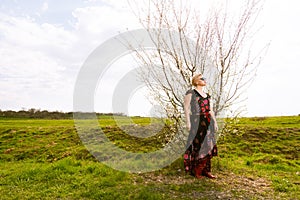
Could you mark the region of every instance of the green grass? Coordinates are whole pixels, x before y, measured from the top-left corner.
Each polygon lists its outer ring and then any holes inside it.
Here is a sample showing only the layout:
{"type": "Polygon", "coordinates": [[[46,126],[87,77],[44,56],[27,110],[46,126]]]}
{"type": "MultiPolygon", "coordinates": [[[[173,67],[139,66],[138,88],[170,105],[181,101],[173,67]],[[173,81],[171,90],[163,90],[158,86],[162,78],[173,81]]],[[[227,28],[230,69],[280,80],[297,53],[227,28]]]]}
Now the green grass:
{"type": "Polygon", "coordinates": [[[299,199],[300,197],[299,191],[300,187],[300,162],[299,158],[300,146],[300,116],[291,116],[289,117],[248,118],[244,118],[240,119],[236,127],[238,131],[234,134],[229,134],[219,141],[222,162],[227,162],[222,166],[229,165],[225,168],[233,169],[236,173],[257,174],[258,176],[267,177],[272,183],[272,187],[274,190],[274,197],[278,197],[294,199],[299,199]]]}
{"type": "MultiPolygon", "coordinates": [[[[138,174],[132,174],[115,170],[97,161],[86,149],[82,143],[75,129],[73,120],[9,119],[0,119],[0,199],[300,199],[300,163],[299,159],[300,141],[300,117],[241,118],[231,129],[232,131],[218,139],[219,156],[212,160],[213,171],[219,178],[215,180],[204,179],[198,180],[184,173],[182,162],[182,158],[178,158],[174,163],[158,171],[138,174]]],[[[136,138],[126,133],[133,131],[142,134],[151,131],[147,125],[151,124],[151,119],[136,117],[131,120],[142,126],[128,126],[128,119],[119,116],[117,124],[125,127],[118,127],[112,117],[106,116],[99,118],[99,123],[107,137],[121,148],[134,152],[147,152],[162,148],[162,144],[169,140],[164,135],[167,130],[163,129],[153,136],[148,138],[136,138]]]]}

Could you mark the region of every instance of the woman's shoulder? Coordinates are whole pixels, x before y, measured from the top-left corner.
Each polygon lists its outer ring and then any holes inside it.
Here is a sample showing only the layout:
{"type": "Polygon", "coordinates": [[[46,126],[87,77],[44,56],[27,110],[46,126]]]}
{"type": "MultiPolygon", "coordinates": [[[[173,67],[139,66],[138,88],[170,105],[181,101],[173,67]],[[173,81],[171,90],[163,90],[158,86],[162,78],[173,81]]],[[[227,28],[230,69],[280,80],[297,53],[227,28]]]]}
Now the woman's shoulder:
{"type": "Polygon", "coordinates": [[[193,94],[194,92],[194,90],[193,89],[189,89],[185,94],[186,95],[193,94]]]}

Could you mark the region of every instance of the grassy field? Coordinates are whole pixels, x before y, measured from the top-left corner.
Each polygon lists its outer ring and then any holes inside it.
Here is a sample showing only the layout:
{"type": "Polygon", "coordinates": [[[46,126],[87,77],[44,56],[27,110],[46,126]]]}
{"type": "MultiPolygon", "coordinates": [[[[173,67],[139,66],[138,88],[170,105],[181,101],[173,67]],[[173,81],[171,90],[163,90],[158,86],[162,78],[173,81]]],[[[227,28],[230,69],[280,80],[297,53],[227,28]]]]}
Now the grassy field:
{"type": "MultiPolygon", "coordinates": [[[[156,199],[300,199],[300,163],[299,159],[300,145],[300,116],[292,117],[242,118],[234,125],[230,127],[230,132],[218,139],[219,156],[212,159],[213,173],[219,177],[215,180],[205,179],[198,180],[184,173],[182,162],[182,158],[178,158],[173,164],[158,171],[146,173],[134,174],[114,170],[97,161],[86,149],[82,143],[75,129],[73,120],[9,119],[0,119],[0,199],[156,199]]],[[[159,134],[150,138],[139,139],[129,136],[117,126],[111,117],[100,118],[100,124],[107,136],[121,147],[131,151],[147,152],[159,148],[164,139],[159,134]]],[[[137,117],[132,120],[140,125],[146,125],[150,124],[150,119],[137,117]]],[[[148,131],[142,127],[136,127],[136,131],[148,131]]],[[[126,119],[122,125],[126,126],[126,119]]]]}

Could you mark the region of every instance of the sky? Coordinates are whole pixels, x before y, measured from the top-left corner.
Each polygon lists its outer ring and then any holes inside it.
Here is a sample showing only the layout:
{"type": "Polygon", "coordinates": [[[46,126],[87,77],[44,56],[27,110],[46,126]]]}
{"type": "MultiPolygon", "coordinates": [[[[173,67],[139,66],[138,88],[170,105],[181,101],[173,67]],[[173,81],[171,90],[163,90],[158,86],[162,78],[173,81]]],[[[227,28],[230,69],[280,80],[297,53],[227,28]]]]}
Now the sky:
{"type": "MultiPolygon", "coordinates": [[[[74,88],[78,74],[84,62],[93,51],[97,47],[107,40],[116,35],[127,30],[133,30],[139,27],[138,21],[129,8],[126,0],[66,0],[62,1],[48,0],[0,0],[0,110],[20,110],[34,108],[43,110],[68,112],[73,110],[73,96],[74,88]]],[[[263,45],[270,42],[268,51],[259,67],[255,80],[246,92],[247,98],[245,116],[271,116],[294,115],[300,114],[299,76],[300,72],[299,62],[300,52],[300,27],[298,22],[300,18],[299,6],[300,2],[296,0],[266,0],[264,7],[258,19],[258,24],[262,25],[256,42],[263,45]]],[[[131,71],[129,60],[125,57],[116,61],[113,66],[101,80],[103,91],[98,91],[95,95],[95,112],[112,112],[112,98],[114,87],[126,72],[131,71]]],[[[143,94],[146,88],[142,87],[131,95],[131,99],[128,103],[128,115],[148,115],[152,109],[151,105],[143,94]]]]}

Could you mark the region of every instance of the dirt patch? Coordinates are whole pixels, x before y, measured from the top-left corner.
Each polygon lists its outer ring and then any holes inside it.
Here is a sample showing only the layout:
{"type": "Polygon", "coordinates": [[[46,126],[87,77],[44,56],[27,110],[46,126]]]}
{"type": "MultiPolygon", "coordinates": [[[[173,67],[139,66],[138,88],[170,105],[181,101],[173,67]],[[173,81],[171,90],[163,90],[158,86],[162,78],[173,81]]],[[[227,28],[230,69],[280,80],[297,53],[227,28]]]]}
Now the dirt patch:
{"type": "Polygon", "coordinates": [[[232,199],[274,199],[274,191],[271,186],[271,181],[265,179],[260,177],[249,177],[245,176],[237,175],[233,173],[227,173],[223,172],[218,174],[218,179],[212,181],[216,181],[219,184],[224,187],[225,190],[229,190],[231,193],[237,195],[232,199]]]}
{"type": "Polygon", "coordinates": [[[212,179],[204,178],[199,180],[187,174],[186,176],[184,172],[180,172],[176,175],[166,175],[154,173],[149,173],[137,175],[135,180],[138,182],[149,185],[156,185],[160,183],[165,186],[166,192],[174,197],[182,199],[223,199],[231,199],[229,200],[238,199],[274,199],[274,191],[271,186],[271,182],[267,180],[260,177],[250,177],[238,175],[230,172],[221,172],[217,173],[217,179],[212,179]],[[182,191],[175,191],[171,188],[178,186],[179,187],[185,185],[194,185],[193,189],[186,192],[182,191]],[[203,189],[197,189],[198,184],[203,189]]]}

